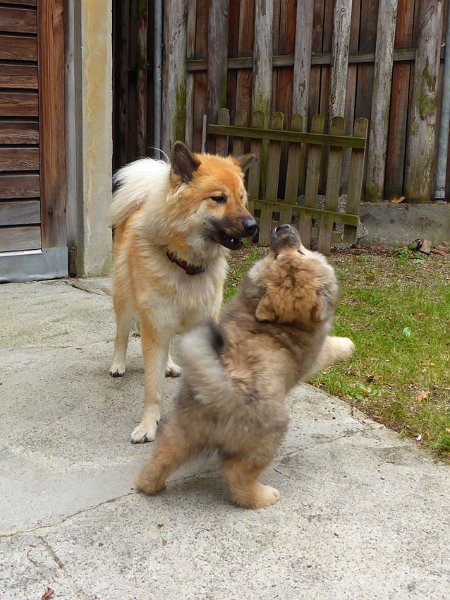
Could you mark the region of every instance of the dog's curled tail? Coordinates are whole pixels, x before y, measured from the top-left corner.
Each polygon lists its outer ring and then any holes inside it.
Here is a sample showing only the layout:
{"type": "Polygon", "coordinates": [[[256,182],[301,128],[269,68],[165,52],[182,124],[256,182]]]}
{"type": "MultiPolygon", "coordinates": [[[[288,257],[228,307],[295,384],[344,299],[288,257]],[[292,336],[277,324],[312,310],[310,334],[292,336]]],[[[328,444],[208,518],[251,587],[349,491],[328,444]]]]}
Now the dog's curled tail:
{"type": "Polygon", "coordinates": [[[118,170],[114,175],[113,180],[113,200],[111,208],[111,213],[112,227],[116,227],[130,216],[130,214],[140,207],[143,203],[152,199],[159,200],[167,198],[170,167],[169,163],[146,158],[135,161],[118,170]]]}
{"type": "Polygon", "coordinates": [[[227,346],[226,334],[221,326],[211,323],[199,327],[184,335],[181,340],[180,347],[183,369],[183,375],[196,399],[201,403],[209,405],[228,403],[234,392],[232,381],[228,372],[222,363],[221,356],[226,350],[227,346]]]}

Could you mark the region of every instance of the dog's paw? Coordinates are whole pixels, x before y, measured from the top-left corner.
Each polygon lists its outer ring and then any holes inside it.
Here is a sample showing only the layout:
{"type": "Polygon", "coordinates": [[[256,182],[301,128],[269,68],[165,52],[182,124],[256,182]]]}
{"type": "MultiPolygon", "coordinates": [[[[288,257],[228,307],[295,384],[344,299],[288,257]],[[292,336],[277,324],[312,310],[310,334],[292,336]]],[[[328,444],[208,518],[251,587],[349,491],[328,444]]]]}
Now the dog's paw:
{"type": "Polygon", "coordinates": [[[280,497],[280,493],[277,489],[270,486],[264,485],[261,484],[258,490],[258,493],[255,499],[255,504],[251,507],[256,509],[270,506],[274,504],[278,501],[280,497]]]}
{"type": "Polygon", "coordinates": [[[355,349],[355,345],[351,339],[346,337],[344,337],[340,339],[341,360],[351,357],[355,349]]]}
{"type": "Polygon", "coordinates": [[[182,371],[181,367],[172,361],[171,360],[167,362],[167,363],[165,371],[165,376],[168,377],[180,377],[182,373],[182,371]]]}
{"type": "Polygon", "coordinates": [[[122,377],[125,373],[125,364],[123,363],[113,363],[110,369],[109,374],[113,377],[122,377]]]}
{"type": "Polygon", "coordinates": [[[155,439],[156,433],[160,418],[160,414],[158,410],[153,419],[147,419],[142,421],[133,431],[131,435],[131,443],[144,443],[153,441],[155,439]]]}

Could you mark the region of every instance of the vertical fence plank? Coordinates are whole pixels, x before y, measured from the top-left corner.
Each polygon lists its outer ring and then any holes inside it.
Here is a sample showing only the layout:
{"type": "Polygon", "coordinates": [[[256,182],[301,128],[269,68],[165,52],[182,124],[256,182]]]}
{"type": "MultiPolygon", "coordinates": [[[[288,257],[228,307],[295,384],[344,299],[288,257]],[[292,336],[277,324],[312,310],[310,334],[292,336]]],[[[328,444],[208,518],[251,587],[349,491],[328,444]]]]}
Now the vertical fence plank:
{"type": "MultiPolygon", "coordinates": [[[[248,184],[248,193],[251,198],[256,199],[260,198],[259,197],[261,170],[261,144],[260,140],[253,140],[251,143],[251,152],[255,154],[257,159],[251,166],[249,169],[248,184]]],[[[251,123],[251,127],[256,128],[260,128],[264,127],[264,114],[260,111],[256,111],[252,113],[251,123]]]]}
{"type": "MultiPolygon", "coordinates": [[[[306,129],[308,122],[308,111],[310,88],[313,22],[314,0],[306,0],[297,3],[296,30],[293,73],[293,93],[292,110],[293,114],[301,115],[303,127],[306,129]]],[[[304,190],[304,185],[306,169],[306,145],[299,146],[300,152],[299,177],[297,183],[304,190]]],[[[289,170],[289,158],[288,160],[288,172],[289,170]]]]}
{"type": "MultiPolygon", "coordinates": [[[[242,138],[235,137],[233,141],[233,149],[232,153],[235,157],[244,154],[244,139],[242,138]]],[[[247,120],[248,118],[246,110],[242,109],[243,110],[236,111],[235,125],[243,127],[247,126],[247,120]]]]}
{"type": "MultiPolygon", "coordinates": [[[[279,179],[281,156],[281,142],[275,141],[270,141],[268,151],[268,162],[266,186],[265,200],[270,203],[278,200],[278,194],[279,179]]],[[[272,228],[273,208],[271,204],[267,204],[261,211],[258,242],[259,246],[268,246],[270,242],[272,228]]],[[[283,129],[284,116],[282,112],[277,112],[272,115],[269,125],[270,129],[279,130],[283,129]]]]}
{"type": "Polygon", "coordinates": [[[433,181],[433,163],[436,137],[435,133],[436,125],[438,96],[438,80],[440,61],[440,51],[443,19],[442,0],[423,0],[420,4],[419,29],[419,35],[414,73],[406,170],[405,193],[408,200],[423,202],[428,202],[431,196],[433,181]]]}
{"type": "MultiPolygon", "coordinates": [[[[186,78],[186,124],[185,141],[188,146],[192,147],[193,143],[194,115],[194,110],[193,106],[194,98],[194,74],[190,73],[187,73],[186,78]]],[[[188,3],[187,26],[187,38],[186,42],[187,58],[193,58],[195,55],[196,19],[197,7],[197,0],[192,0],[188,3]]]]}
{"type": "MultiPolygon", "coordinates": [[[[228,16],[229,0],[215,0],[210,6],[208,26],[208,120],[211,124],[217,122],[218,112],[219,108],[225,106],[226,102],[227,74],[228,36],[228,16]]],[[[207,151],[214,152],[214,139],[207,139],[207,151]]]]}
{"type": "MultiPolygon", "coordinates": [[[[392,76],[390,116],[386,163],[385,184],[385,194],[387,199],[403,195],[403,187],[407,132],[408,110],[408,102],[412,64],[408,62],[399,62],[394,64],[392,76]]],[[[399,49],[409,48],[413,46],[414,4],[411,0],[398,0],[397,19],[395,42],[395,47],[399,49]]]]}
{"type": "MultiPolygon", "coordinates": [[[[204,116],[207,112],[207,71],[195,72],[194,79],[193,134],[192,148],[197,152],[201,149],[203,142],[203,120],[204,116]]],[[[195,57],[198,59],[207,59],[207,35],[209,12],[210,3],[209,0],[197,0],[197,8],[195,32],[195,57]]]]}
{"type": "Polygon", "coordinates": [[[374,80],[368,150],[366,185],[366,200],[372,201],[382,199],[384,195],[385,164],[389,118],[393,62],[394,43],[398,0],[380,0],[378,17],[374,80]]]}
{"type": "MultiPolygon", "coordinates": [[[[363,180],[364,168],[364,149],[352,149],[350,165],[350,173],[348,189],[348,193],[346,211],[349,214],[359,214],[363,180]]],[[[368,126],[368,120],[365,118],[360,118],[355,121],[353,135],[359,137],[367,138],[368,126]]],[[[356,227],[344,225],[344,242],[353,244],[356,240],[356,235],[357,231],[356,227]]]]}
{"type": "MultiPolygon", "coordinates": [[[[341,180],[341,173],[343,152],[341,147],[330,147],[328,155],[327,175],[326,179],[325,210],[333,211],[337,211],[341,180]]],[[[329,215],[324,215],[320,223],[318,246],[318,251],[328,255],[330,252],[333,229],[333,217],[329,215]]],[[[334,135],[344,135],[345,131],[345,122],[343,117],[336,116],[332,120],[330,128],[330,133],[334,135]]]]}
{"type": "MultiPolygon", "coordinates": [[[[302,158],[303,145],[296,143],[290,143],[288,150],[288,157],[286,179],[285,192],[284,199],[286,203],[297,204],[298,193],[299,185],[300,169],[302,158]]],[[[303,118],[301,114],[293,114],[291,120],[290,129],[293,131],[303,131],[303,118]]],[[[292,220],[292,208],[285,206],[280,211],[280,223],[286,223],[290,224],[292,220]]]]}
{"type": "MultiPolygon", "coordinates": [[[[254,51],[254,69],[252,103],[252,110],[262,112],[264,116],[264,123],[266,127],[271,114],[272,96],[272,53],[273,3],[268,0],[256,0],[255,7],[255,28],[254,51]]],[[[263,173],[261,184],[263,191],[266,179],[265,175],[267,171],[267,143],[263,142],[261,148],[260,167],[263,173]]]]}
{"type": "Polygon", "coordinates": [[[137,146],[137,155],[141,157],[146,155],[147,129],[147,74],[148,54],[147,42],[148,36],[148,2],[139,2],[137,15],[138,21],[137,56],[137,138],[136,142],[137,146]]]}
{"type": "Polygon", "coordinates": [[[330,119],[336,116],[344,116],[346,88],[347,84],[347,79],[349,48],[352,4],[351,0],[336,0],[334,11],[334,23],[332,47],[332,60],[331,71],[330,94],[330,119]]]}
{"type": "MultiPolygon", "coordinates": [[[[252,55],[254,39],[254,4],[255,0],[240,0],[239,13],[239,21],[238,56],[247,56],[252,55]]],[[[252,88],[253,74],[251,69],[240,69],[237,74],[236,81],[236,111],[244,109],[250,114],[252,109],[251,103],[252,99],[252,88]]]]}
{"type": "Polygon", "coordinates": [[[177,2],[165,3],[164,18],[164,63],[163,96],[162,144],[164,152],[169,153],[175,140],[185,140],[186,110],[186,28],[187,6],[186,0],[178,0],[177,2]]]}
{"type": "MultiPolygon", "coordinates": [[[[222,156],[228,156],[228,136],[217,135],[215,138],[215,147],[210,147],[210,152],[215,152],[222,156]]],[[[230,124],[230,114],[228,109],[224,108],[220,108],[218,111],[217,122],[220,125],[226,125],[226,126],[230,124]]],[[[214,139],[211,135],[211,141],[214,145],[214,139]]]]}
{"type": "MultiPolygon", "coordinates": [[[[308,160],[307,167],[304,206],[316,208],[317,204],[317,198],[320,176],[321,154],[321,146],[311,145],[308,150],[308,160]]],[[[311,216],[305,213],[301,213],[299,226],[300,236],[305,247],[309,247],[311,243],[311,232],[312,220],[311,216]]],[[[325,118],[321,115],[314,115],[312,119],[311,128],[311,133],[323,133],[325,126],[325,118]]]]}
{"type": "MultiPolygon", "coordinates": [[[[346,135],[352,135],[355,114],[358,64],[348,64],[347,83],[344,114],[346,122],[346,135]]],[[[357,52],[359,44],[360,16],[360,9],[361,7],[360,0],[353,0],[352,5],[349,50],[350,53],[357,52]]],[[[351,149],[344,149],[343,154],[343,159],[341,179],[341,192],[347,192],[351,149]]]]}

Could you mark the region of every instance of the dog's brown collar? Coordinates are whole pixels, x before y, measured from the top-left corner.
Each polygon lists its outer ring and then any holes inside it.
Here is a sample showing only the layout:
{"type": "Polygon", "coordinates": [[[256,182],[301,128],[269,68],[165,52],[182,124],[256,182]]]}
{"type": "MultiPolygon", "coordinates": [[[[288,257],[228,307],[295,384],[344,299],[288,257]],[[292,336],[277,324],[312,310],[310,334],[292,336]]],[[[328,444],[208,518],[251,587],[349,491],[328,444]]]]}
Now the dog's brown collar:
{"type": "Polygon", "coordinates": [[[170,261],[174,263],[185,271],[187,275],[196,275],[205,272],[205,268],[200,265],[192,265],[186,262],[185,260],[181,259],[169,251],[167,251],[166,254],[170,261]]]}

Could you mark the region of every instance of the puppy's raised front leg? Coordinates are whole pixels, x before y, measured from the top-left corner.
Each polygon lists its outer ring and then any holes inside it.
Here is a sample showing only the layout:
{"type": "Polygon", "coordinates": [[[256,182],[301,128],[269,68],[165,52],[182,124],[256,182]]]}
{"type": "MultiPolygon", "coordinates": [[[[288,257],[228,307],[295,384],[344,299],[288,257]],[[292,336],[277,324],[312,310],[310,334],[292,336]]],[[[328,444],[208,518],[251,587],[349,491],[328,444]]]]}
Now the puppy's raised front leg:
{"type": "Polygon", "coordinates": [[[144,360],[144,409],[141,421],[131,434],[131,441],[134,443],[142,443],[154,440],[160,417],[160,405],[161,391],[169,349],[170,339],[162,336],[160,331],[157,333],[152,325],[147,318],[141,320],[141,341],[144,360]]]}
{"type": "Polygon", "coordinates": [[[326,368],[336,362],[342,361],[350,357],[354,353],[355,346],[352,340],[346,337],[339,337],[327,336],[325,341],[317,358],[312,367],[310,374],[316,373],[326,368]]]}

